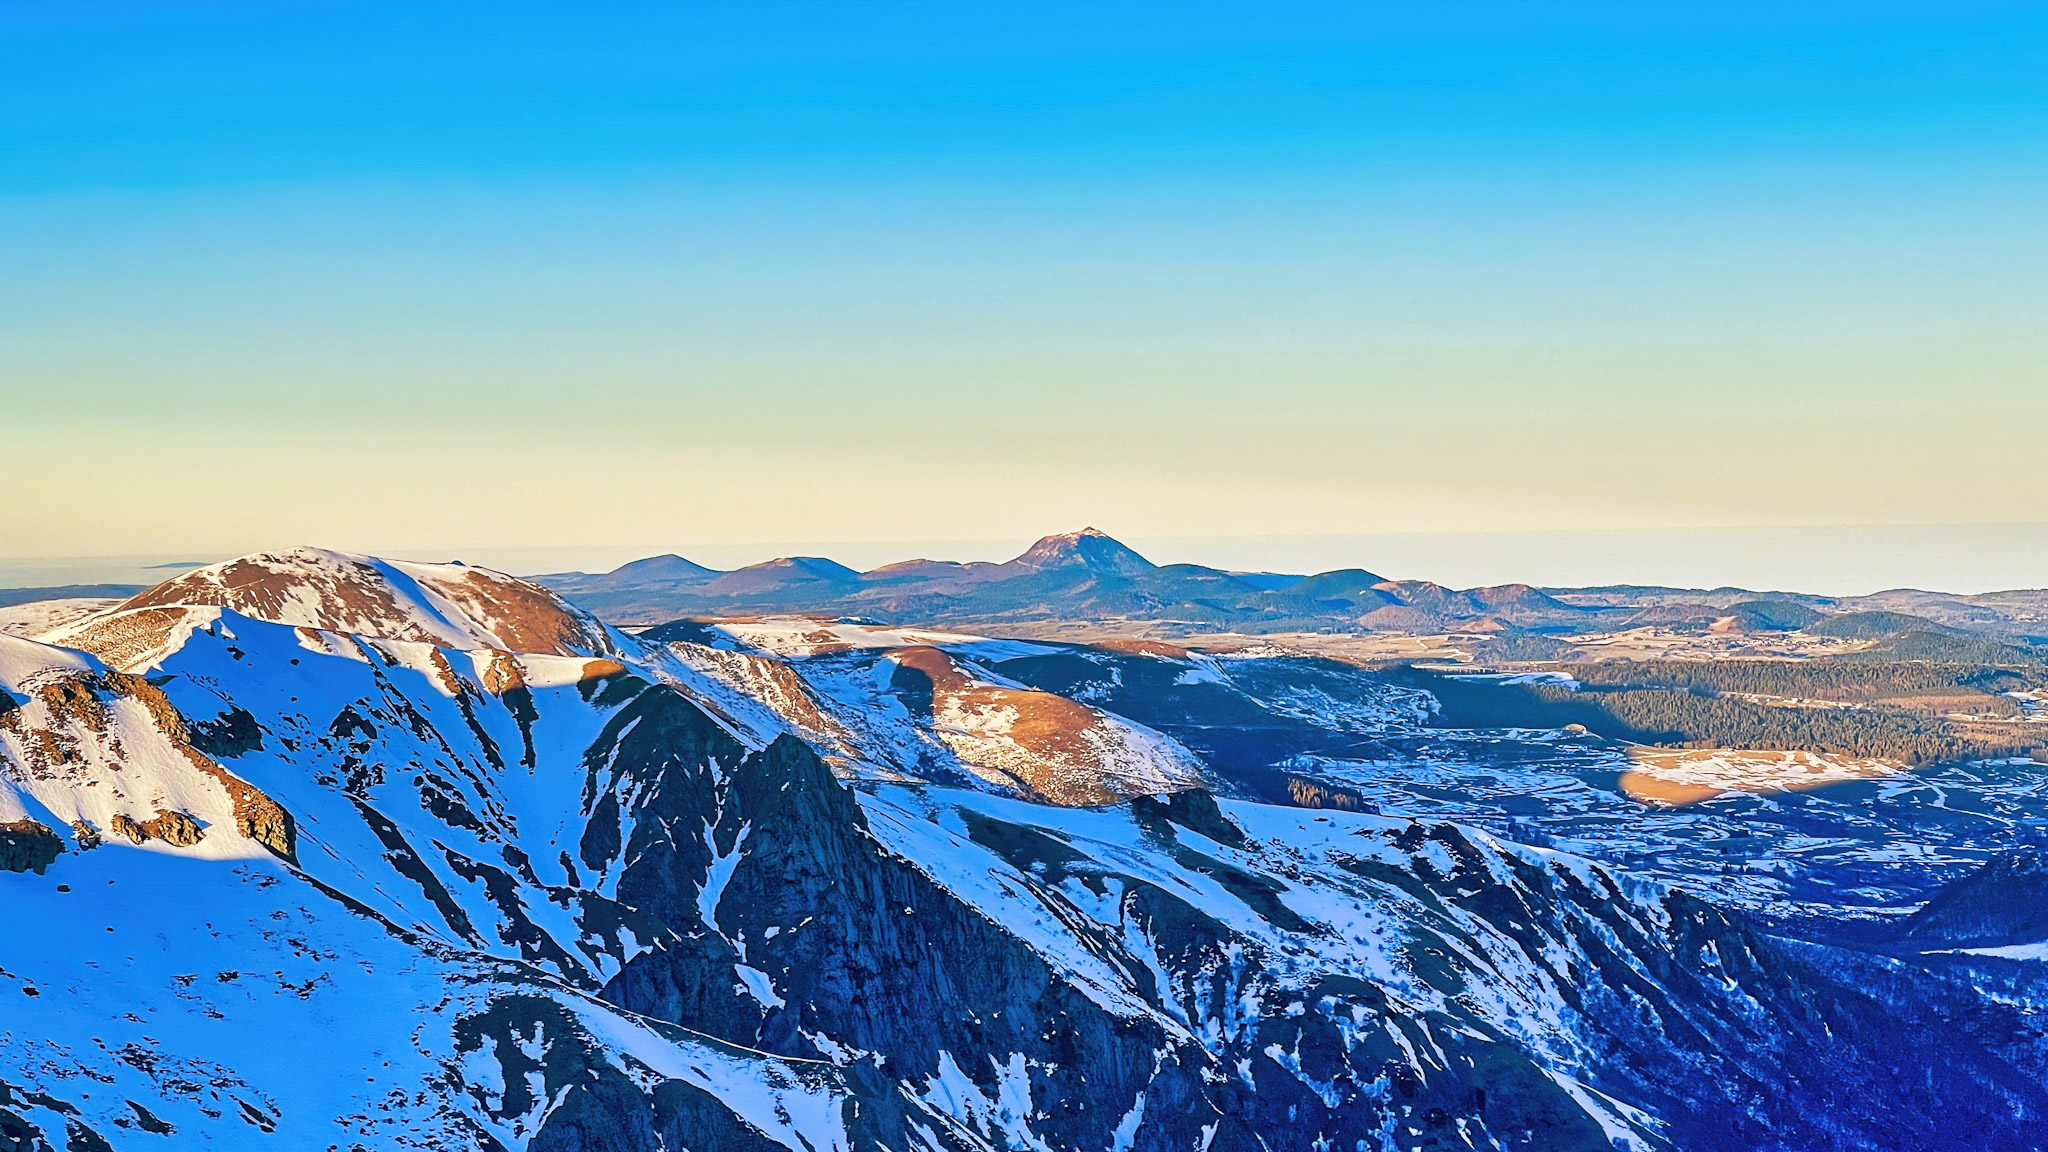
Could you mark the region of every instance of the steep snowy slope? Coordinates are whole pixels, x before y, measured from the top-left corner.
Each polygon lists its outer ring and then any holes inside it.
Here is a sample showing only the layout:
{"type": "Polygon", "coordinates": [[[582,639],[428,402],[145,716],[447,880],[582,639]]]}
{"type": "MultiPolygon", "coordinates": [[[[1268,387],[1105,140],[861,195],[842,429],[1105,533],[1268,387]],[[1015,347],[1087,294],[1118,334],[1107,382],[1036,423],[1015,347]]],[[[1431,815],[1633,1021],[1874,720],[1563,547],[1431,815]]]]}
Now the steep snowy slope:
{"type": "MultiPolygon", "coordinates": [[[[293,820],[278,804],[195,748],[177,711],[157,686],[144,678],[109,669],[88,655],[11,637],[0,638],[0,824],[33,837],[40,825],[28,817],[31,805],[53,816],[85,844],[109,836],[182,847],[205,858],[232,859],[268,852],[289,861],[295,854],[293,820]]],[[[57,846],[52,833],[35,852],[49,855],[57,846]]]]}
{"type": "Polygon", "coordinates": [[[973,780],[1057,805],[1086,805],[1201,786],[1209,782],[1198,760],[1174,740],[1137,723],[1060,694],[1037,691],[988,670],[993,662],[1055,652],[1051,647],[948,633],[878,627],[847,622],[785,617],[701,625],[685,622],[648,630],[639,639],[664,646],[656,666],[669,667],[664,655],[770,705],[794,730],[826,748],[850,773],[931,780],[973,780]]]}
{"type": "Polygon", "coordinates": [[[789,1067],[640,1023],[588,994],[626,956],[660,934],[611,898],[601,874],[587,885],[543,882],[520,843],[539,851],[539,869],[572,878],[584,831],[582,756],[611,711],[595,698],[627,677],[615,662],[458,651],[282,627],[214,609],[216,620],[186,633],[155,681],[108,669],[89,656],[21,641],[2,641],[5,803],[39,832],[40,852],[10,865],[11,948],[0,964],[31,1006],[8,1015],[0,1061],[18,1119],[73,1142],[171,1130],[227,1142],[275,1132],[279,1146],[474,1147],[520,1146],[536,1133],[565,1082],[595,1075],[716,1089],[692,1122],[786,1136],[794,1116],[810,1115],[817,1147],[832,1146],[838,1118],[829,1096],[789,1067]],[[212,758],[218,756],[274,786],[287,809],[212,758]],[[308,1054],[279,1064],[279,1050],[308,1054]]]}
{"type": "Polygon", "coordinates": [[[158,1147],[495,1149],[548,1146],[535,1139],[570,1083],[611,1081],[662,1086],[667,1097],[703,1101],[696,1124],[737,1129],[767,1147],[844,1148],[834,1094],[798,1063],[765,1059],[633,1016],[521,965],[457,952],[353,909],[348,899],[272,861],[223,862],[110,846],[64,861],[50,879],[0,874],[10,925],[0,989],[9,1004],[0,1024],[0,1136],[23,1141],[7,1147],[85,1149],[158,1147]]]}
{"type": "MultiPolygon", "coordinates": [[[[22,640],[0,641],[0,752],[10,814],[44,849],[0,872],[11,927],[0,943],[0,1132],[24,1149],[182,1146],[589,1150],[865,1149],[1666,1148],[2024,1148],[2040,1146],[2048,1095],[2011,1018],[1960,1005],[1901,965],[1773,939],[1701,901],[1450,825],[1211,798],[1203,789],[1062,809],[976,786],[837,779],[820,748],[857,776],[886,759],[866,742],[927,742],[948,706],[972,712],[986,689],[1051,696],[993,668],[1046,650],[892,642],[813,658],[868,676],[856,709],[804,674],[777,681],[769,654],[696,644],[755,670],[719,676],[615,633],[513,651],[503,614],[369,592],[334,607],[333,563],[315,552],[296,585],[286,559],[232,605],[136,604],[88,626],[106,654],[117,622],[174,611],[126,661],[22,640]],[[902,704],[896,672],[923,663],[931,716],[902,704]],[[795,697],[860,724],[808,733],[795,697]],[[456,644],[341,630],[344,619],[381,632],[448,629],[456,644]]],[[[1165,654],[1184,707],[1252,674],[1165,654]]]]}

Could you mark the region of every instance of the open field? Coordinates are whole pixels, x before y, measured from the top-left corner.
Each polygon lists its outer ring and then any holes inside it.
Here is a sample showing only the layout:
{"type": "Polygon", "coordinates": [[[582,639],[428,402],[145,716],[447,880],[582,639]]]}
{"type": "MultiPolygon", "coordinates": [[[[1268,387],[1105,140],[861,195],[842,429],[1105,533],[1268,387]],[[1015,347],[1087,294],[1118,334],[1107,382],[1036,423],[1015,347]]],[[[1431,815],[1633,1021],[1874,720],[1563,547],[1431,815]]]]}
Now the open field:
{"type": "Polygon", "coordinates": [[[1621,776],[1620,786],[1629,795],[1644,802],[1669,806],[1681,806],[1737,792],[1761,793],[1802,790],[1850,781],[1882,778],[1909,770],[1894,761],[1795,751],[1724,749],[1670,749],[1635,747],[1627,751],[1635,767],[1621,776]]]}
{"type": "Polygon", "coordinates": [[[1726,660],[1733,659],[1810,659],[1866,651],[1875,646],[1875,641],[1816,636],[1804,633],[1746,633],[1730,631],[1692,631],[1663,627],[1646,626],[1611,632],[1594,632],[1564,638],[1571,651],[1565,659],[1595,661],[1626,661],[1660,659],[1726,660]]]}

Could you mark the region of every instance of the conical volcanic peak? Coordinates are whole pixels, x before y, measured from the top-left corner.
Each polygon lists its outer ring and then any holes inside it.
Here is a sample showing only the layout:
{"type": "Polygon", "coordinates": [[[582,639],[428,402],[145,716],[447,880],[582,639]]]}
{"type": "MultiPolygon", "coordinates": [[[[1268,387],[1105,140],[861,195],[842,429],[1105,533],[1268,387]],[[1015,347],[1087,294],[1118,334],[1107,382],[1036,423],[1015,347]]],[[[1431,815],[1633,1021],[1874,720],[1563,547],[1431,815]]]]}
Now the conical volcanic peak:
{"type": "Polygon", "coordinates": [[[1133,575],[1154,570],[1156,566],[1135,551],[1101,531],[1091,527],[1075,532],[1043,537],[1010,563],[1017,566],[1038,569],[1083,567],[1096,572],[1123,575],[1133,575]]]}
{"type": "Polygon", "coordinates": [[[718,570],[705,567],[676,554],[666,554],[629,562],[604,575],[619,580],[651,580],[696,581],[707,580],[721,574],[718,570]]]}

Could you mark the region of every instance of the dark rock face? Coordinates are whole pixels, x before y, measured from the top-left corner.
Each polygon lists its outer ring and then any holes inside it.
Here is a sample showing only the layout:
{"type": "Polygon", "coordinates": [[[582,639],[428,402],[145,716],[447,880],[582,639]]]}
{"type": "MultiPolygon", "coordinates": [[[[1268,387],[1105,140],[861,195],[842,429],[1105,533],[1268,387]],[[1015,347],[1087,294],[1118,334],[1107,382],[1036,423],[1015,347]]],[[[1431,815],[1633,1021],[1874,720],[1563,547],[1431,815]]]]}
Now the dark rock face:
{"type": "Polygon", "coordinates": [[[0,824],[0,871],[42,873],[64,850],[63,841],[53,830],[33,819],[0,824]]]}
{"type": "Polygon", "coordinates": [[[42,1131],[17,1113],[0,1108],[0,1152],[51,1152],[51,1146],[44,1137],[42,1131]]]}
{"type": "MultiPolygon", "coordinates": [[[[1451,826],[1410,825],[1393,843],[1428,864],[1406,869],[1359,858],[1355,874],[1421,904],[1408,956],[1447,1000],[1434,1008],[1396,1002],[1374,981],[1332,970],[1311,978],[1278,968],[1248,939],[1178,893],[1099,861],[1054,831],[977,817],[968,834],[1056,896],[1062,882],[1119,886],[1127,936],[1150,941],[1157,967],[1147,969],[1119,938],[1095,938],[1157,1012],[1125,1016],[1106,1009],[1012,933],[880,843],[855,795],[793,737],[750,753],[669,692],[647,691],[621,712],[591,755],[591,795],[638,797],[616,813],[597,800],[583,861],[618,878],[620,901],[660,926],[662,945],[635,957],[599,993],[610,1002],[743,1047],[817,1065],[847,1095],[845,1125],[857,1148],[903,1148],[922,1130],[941,1147],[1001,1146],[1001,1122],[968,1131],[931,1102],[932,1084],[1028,1101],[1029,1132],[1051,1147],[1245,1150],[1380,1138],[1397,1148],[1609,1149],[1615,1141],[1528,1044],[1466,1008],[1472,916],[1517,940],[1596,1056],[1575,1078],[1658,1118],[1637,1137],[1686,1149],[1862,1149],[2029,1148],[2048,1138],[2048,1097],[2037,1074],[1948,1026],[1940,999],[1913,976],[1837,950],[1779,941],[1702,902],[1674,893],[1648,909],[1605,877],[1494,855],[1451,826]]],[[[752,1134],[696,1089],[674,1081],[642,1094],[601,1076],[572,1086],[535,1148],[745,1147],[752,1134]]],[[[1317,930],[1279,898],[1287,883],[1212,854],[1250,841],[1207,794],[1186,793],[1130,806],[1154,851],[1216,881],[1273,925],[1311,937],[1317,930]]]]}
{"type": "Polygon", "coordinates": [[[263,748],[263,730],[252,714],[241,708],[234,708],[211,720],[188,722],[187,739],[191,746],[208,757],[219,759],[233,758],[263,748]]]}
{"type": "Polygon", "coordinates": [[[1982,869],[1939,891],[1901,927],[1901,939],[1920,949],[1999,946],[2048,940],[2048,853],[2038,848],[2021,851],[1995,859],[1982,869]]]}
{"type": "Polygon", "coordinates": [[[14,1110],[20,1108],[25,1110],[42,1109],[45,1116],[59,1117],[64,1128],[63,1152],[114,1152],[113,1146],[91,1126],[76,1117],[80,1109],[73,1103],[0,1080],[0,1152],[55,1152],[46,1127],[14,1110]]]}

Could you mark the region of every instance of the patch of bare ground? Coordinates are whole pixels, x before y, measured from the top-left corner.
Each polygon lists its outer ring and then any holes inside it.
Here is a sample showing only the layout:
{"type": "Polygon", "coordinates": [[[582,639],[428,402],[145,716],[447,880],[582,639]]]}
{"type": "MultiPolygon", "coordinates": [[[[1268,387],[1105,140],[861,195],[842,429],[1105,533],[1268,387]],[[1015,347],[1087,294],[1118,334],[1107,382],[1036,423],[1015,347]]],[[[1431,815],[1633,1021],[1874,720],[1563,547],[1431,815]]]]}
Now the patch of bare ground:
{"type": "MultiPolygon", "coordinates": [[[[244,557],[213,568],[187,573],[141,592],[119,606],[124,610],[204,605],[228,608],[251,618],[386,639],[445,645],[456,639],[446,621],[418,616],[423,605],[408,604],[385,571],[364,560],[304,550],[290,553],[244,557]]],[[[461,634],[486,633],[492,643],[479,640],[479,645],[540,654],[571,655],[610,650],[603,626],[545,588],[493,572],[449,566],[402,566],[411,580],[461,613],[467,624],[450,616],[461,634]]],[[[449,616],[442,608],[432,608],[432,617],[449,616]]]]}
{"type": "Polygon", "coordinates": [[[562,655],[606,650],[610,647],[599,626],[576,612],[555,594],[534,584],[472,569],[457,579],[427,579],[422,582],[458,605],[472,619],[484,624],[503,647],[515,652],[562,655]]]}
{"type": "Polygon", "coordinates": [[[67,634],[61,641],[64,645],[90,653],[112,667],[125,668],[148,656],[161,652],[179,626],[186,618],[188,610],[182,607],[166,607],[117,612],[88,621],[78,630],[67,634]]]}
{"type": "Polygon", "coordinates": [[[1673,780],[1651,773],[1637,770],[1627,772],[1621,777],[1620,785],[1626,794],[1640,802],[1667,807],[1680,807],[1726,795],[1728,790],[1710,786],[1673,780]]]}
{"type": "Polygon", "coordinates": [[[249,557],[166,581],[136,595],[122,605],[124,609],[202,605],[228,607],[254,619],[295,621],[307,609],[306,597],[311,596],[319,616],[338,630],[432,643],[435,638],[408,622],[408,614],[392,594],[381,573],[367,563],[353,562],[325,570],[320,578],[311,578],[303,567],[249,557]],[[388,625],[385,632],[376,631],[375,624],[388,625]]]}
{"type": "Polygon", "coordinates": [[[1110,651],[1128,655],[1184,660],[1190,656],[1189,649],[1160,641],[1118,637],[1101,642],[1097,647],[1110,651]]]}

